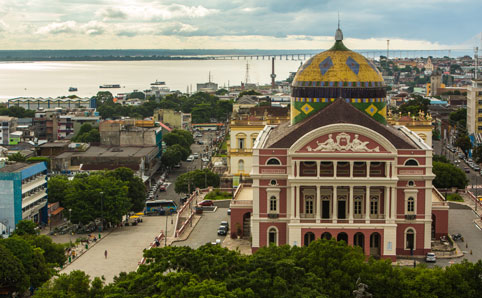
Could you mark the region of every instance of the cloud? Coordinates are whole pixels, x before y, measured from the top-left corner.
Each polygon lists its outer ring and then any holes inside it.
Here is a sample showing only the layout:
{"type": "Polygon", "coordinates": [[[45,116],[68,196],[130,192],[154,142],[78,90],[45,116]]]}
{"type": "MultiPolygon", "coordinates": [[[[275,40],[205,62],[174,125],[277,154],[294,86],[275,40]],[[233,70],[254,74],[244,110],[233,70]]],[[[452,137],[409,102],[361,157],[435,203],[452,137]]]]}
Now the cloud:
{"type": "Polygon", "coordinates": [[[103,18],[103,20],[109,20],[122,19],[126,19],[127,17],[127,15],[123,10],[115,8],[109,7],[105,8],[104,8],[97,12],[96,11],[96,16],[103,18]]]}
{"type": "Polygon", "coordinates": [[[49,24],[45,26],[39,28],[36,33],[46,35],[51,34],[55,35],[62,34],[84,34],[92,36],[101,35],[106,31],[107,25],[101,22],[96,21],[92,21],[86,24],[80,24],[74,21],[67,21],[65,22],[58,22],[49,24]]]}

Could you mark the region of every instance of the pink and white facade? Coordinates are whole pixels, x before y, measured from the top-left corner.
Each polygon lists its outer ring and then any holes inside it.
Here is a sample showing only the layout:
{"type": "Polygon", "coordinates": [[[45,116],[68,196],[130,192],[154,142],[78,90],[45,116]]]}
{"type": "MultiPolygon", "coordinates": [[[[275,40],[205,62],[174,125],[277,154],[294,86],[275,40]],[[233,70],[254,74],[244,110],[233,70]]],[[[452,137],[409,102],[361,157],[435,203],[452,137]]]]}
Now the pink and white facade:
{"type": "Polygon", "coordinates": [[[371,119],[343,100],[337,100],[329,106],[303,122],[294,125],[266,126],[259,135],[253,150],[252,185],[239,188],[231,205],[231,225],[234,232],[241,227],[245,236],[251,235],[253,251],[270,243],[277,245],[308,245],[311,241],[321,238],[332,238],[362,247],[366,255],[395,260],[397,255],[423,255],[431,250],[431,239],[448,234],[448,207],[440,195],[432,186],[432,148],[427,145],[414,133],[404,127],[393,127],[381,124],[371,119]]]}

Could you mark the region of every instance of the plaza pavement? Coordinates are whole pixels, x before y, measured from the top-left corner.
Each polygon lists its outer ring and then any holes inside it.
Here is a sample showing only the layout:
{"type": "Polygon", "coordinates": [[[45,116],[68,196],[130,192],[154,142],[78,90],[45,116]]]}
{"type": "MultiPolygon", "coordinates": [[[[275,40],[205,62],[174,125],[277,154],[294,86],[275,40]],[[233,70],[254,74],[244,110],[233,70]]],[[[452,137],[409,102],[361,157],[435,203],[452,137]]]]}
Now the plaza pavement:
{"type": "MultiPolygon", "coordinates": [[[[150,243],[154,242],[154,237],[160,234],[161,230],[165,232],[166,216],[143,216],[143,222],[135,226],[128,226],[115,229],[109,234],[93,245],[82,255],[78,257],[70,264],[65,267],[60,273],[68,273],[75,270],[82,270],[91,277],[104,277],[107,283],[112,282],[114,277],[121,272],[128,272],[136,270],[138,263],[143,258],[143,250],[149,247],[150,243]],[[106,249],[108,253],[107,258],[103,257],[106,249]]],[[[168,216],[168,232],[169,236],[173,233],[174,225],[170,223],[175,221],[175,215],[168,216]]]]}

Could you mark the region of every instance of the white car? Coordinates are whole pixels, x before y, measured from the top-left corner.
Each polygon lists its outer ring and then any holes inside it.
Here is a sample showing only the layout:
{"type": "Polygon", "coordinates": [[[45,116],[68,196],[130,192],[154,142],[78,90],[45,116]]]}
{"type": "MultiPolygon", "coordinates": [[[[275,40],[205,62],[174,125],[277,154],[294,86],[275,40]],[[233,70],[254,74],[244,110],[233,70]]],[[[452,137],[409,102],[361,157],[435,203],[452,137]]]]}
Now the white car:
{"type": "Polygon", "coordinates": [[[190,162],[194,161],[194,157],[195,156],[191,155],[185,160],[188,162],[190,162]]]}
{"type": "Polygon", "coordinates": [[[200,158],[199,157],[199,153],[194,153],[192,156],[196,159],[200,158]]]}
{"type": "Polygon", "coordinates": [[[427,253],[426,257],[425,261],[426,259],[426,262],[436,262],[436,257],[435,253],[431,252],[427,253]]]}
{"type": "Polygon", "coordinates": [[[209,159],[207,158],[202,158],[202,162],[208,163],[209,161],[209,159]]]}

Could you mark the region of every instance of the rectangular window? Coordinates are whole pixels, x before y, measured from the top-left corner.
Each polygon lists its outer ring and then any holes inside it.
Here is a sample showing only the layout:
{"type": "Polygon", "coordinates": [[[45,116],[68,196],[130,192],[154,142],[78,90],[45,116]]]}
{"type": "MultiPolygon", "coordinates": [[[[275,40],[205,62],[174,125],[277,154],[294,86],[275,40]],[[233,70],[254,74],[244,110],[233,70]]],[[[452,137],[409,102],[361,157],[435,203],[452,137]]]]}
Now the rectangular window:
{"type": "Polygon", "coordinates": [[[305,213],[308,214],[313,214],[314,204],[314,197],[312,196],[305,196],[305,213]]]}
{"type": "Polygon", "coordinates": [[[478,113],[482,113],[482,109],[478,109],[478,113]]]}
{"type": "Polygon", "coordinates": [[[482,117],[479,117],[478,120],[480,122],[482,122],[482,117]]]}
{"type": "Polygon", "coordinates": [[[410,212],[414,212],[414,200],[413,198],[409,198],[407,202],[407,211],[410,212]]]}
{"type": "Polygon", "coordinates": [[[482,104],[482,100],[478,100],[478,104],[481,105],[482,104]]]}
{"type": "Polygon", "coordinates": [[[239,149],[244,149],[245,147],[245,143],[244,145],[245,140],[243,139],[239,139],[239,149]]]}
{"type": "Polygon", "coordinates": [[[370,213],[371,215],[375,215],[378,214],[378,199],[371,198],[373,199],[370,202],[370,213]]]}
{"type": "Polygon", "coordinates": [[[355,200],[354,203],[354,214],[359,215],[363,214],[362,213],[362,201],[360,198],[359,200],[355,200]]]}
{"type": "Polygon", "coordinates": [[[482,126],[478,126],[478,130],[482,130],[482,126]]]}
{"type": "Polygon", "coordinates": [[[273,195],[270,199],[270,211],[277,211],[277,198],[274,196],[273,195]]]}

